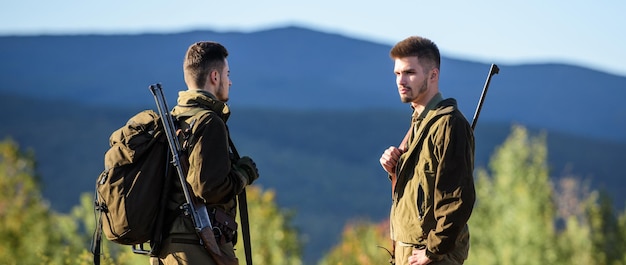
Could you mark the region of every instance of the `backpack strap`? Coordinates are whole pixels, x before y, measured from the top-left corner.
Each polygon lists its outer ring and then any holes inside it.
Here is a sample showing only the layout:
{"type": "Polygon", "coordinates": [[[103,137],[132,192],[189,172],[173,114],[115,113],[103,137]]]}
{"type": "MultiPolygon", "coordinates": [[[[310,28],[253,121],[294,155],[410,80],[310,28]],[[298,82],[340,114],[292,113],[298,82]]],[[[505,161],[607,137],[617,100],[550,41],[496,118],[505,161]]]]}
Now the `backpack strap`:
{"type": "Polygon", "coordinates": [[[100,259],[102,248],[101,249],[102,233],[102,212],[104,209],[100,205],[98,201],[98,194],[97,189],[94,192],[94,210],[97,211],[96,225],[91,246],[91,250],[93,255],[93,259],[94,265],[100,265],[100,259]]]}

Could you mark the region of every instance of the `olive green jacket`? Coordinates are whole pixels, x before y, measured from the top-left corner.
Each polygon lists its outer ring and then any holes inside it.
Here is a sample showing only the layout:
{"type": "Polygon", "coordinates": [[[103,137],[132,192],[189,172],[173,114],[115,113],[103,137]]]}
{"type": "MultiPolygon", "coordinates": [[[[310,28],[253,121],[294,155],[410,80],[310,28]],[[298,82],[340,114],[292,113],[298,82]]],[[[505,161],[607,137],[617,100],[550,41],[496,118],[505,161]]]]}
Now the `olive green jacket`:
{"type": "MultiPolygon", "coordinates": [[[[180,121],[180,129],[190,128],[194,137],[190,138],[189,163],[189,169],[186,179],[191,189],[192,194],[203,202],[209,207],[219,207],[234,217],[236,213],[236,197],[244,188],[241,178],[233,172],[231,162],[229,148],[229,133],[225,124],[231,112],[226,104],[218,100],[210,93],[200,90],[179,91],[178,103],[172,111],[172,117],[180,121]],[[190,112],[194,114],[193,108],[200,108],[211,111],[189,116],[190,112]]],[[[177,177],[175,174],[168,209],[175,211],[185,200],[177,177]]],[[[189,233],[194,232],[192,224],[189,218],[176,218],[169,233],[189,233]]],[[[184,140],[179,138],[180,143],[183,144],[184,140]]]]}
{"type": "Polygon", "coordinates": [[[475,194],[473,178],[474,150],[474,139],[473,132],[469,124],[457,107],[456,100],[452,99],[441,100],[439,93],[429,104],[418,119],[414,119],[415,133],[409,137],[408,149],[399,159],[396,170],[397,181],[394,191],[390,217],[392,240],[426,247],[427,253],[431,258],[451,252],[457,247],[457,239],[464,230],[472,211],[475,200],[475,194]]]}

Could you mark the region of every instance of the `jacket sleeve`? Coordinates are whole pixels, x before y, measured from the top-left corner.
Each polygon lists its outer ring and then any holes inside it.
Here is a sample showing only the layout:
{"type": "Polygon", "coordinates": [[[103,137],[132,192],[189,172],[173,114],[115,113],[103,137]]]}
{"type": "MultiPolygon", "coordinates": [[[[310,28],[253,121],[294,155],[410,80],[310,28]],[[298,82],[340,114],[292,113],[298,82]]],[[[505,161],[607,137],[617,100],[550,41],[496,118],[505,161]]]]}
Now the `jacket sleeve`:
{"type": "Polygon", "coordinates": [[[241,181],[238,177],[231,173],[231,163],[228,142],[228,133],[224,122],[217,116],[211,113],[204,119],[199,124],[195,132],[197,138],[189,155],[189,168],[187,179],[196,195],[202,198],[206,204],[218,204],[225,203],[233,199],[242,189],[242,185],[241,181]]]}
{"type": "Polygon", "coordinates": [[[474,139],[473,132],[467,121],[462,116],[452,115],[450,119],[444,119],[434,140],[435,146],[433,156],[438,161],[437,172],[435,177],[434,204],[434,215],[436,223],[435,229],[430,231],[427,237],[427,245],[428,251],[436,255],[442,255],[452,250],[455,246],[456,239],[462,231],[470,217],[475,201],[475,191],[473,178],[474,158],[474,139]]]}

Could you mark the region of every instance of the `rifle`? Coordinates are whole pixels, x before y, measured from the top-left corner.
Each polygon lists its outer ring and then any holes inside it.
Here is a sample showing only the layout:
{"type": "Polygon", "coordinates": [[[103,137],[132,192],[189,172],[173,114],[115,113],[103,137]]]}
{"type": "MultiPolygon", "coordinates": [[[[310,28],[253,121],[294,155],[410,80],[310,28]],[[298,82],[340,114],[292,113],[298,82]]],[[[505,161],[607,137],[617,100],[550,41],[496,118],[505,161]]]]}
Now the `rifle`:
{"type": "Polygon", "coordinates": [[[149,88],[155,98],[158,112],[164,127],[172,157],[172,163],[174,164],[186,201],[182,207],[185,215],[191,216],[196,232],[200,238],[202,244],[217,264],[222,265],[237,265],[239,261],[230,257],[223,255],[216,241],[212,226],[206,206],[191,195],[186,179],[188,168],[188,163],[186,157],[178,140],[174,123],[168,107],[160,84],[149,85],[149,88]],[[185,160],[180,158],[185,156],[185,160]],[[184,160],[185,164],[181,161],[184,160]]]}

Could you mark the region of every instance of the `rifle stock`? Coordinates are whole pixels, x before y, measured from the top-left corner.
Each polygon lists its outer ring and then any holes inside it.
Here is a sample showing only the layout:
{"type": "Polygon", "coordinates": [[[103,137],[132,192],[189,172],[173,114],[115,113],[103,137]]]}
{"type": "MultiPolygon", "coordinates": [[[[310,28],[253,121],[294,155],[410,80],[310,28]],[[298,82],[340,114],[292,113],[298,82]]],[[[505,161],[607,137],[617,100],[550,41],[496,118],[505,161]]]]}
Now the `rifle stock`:
{"type": "Polygon", "coordinates": [[[188,169],[188,165],[187,160],[176,135],[176,129],[168,107],[160,84],[150,85],[149,88],[155,98],[156,103],[159,115],[164,126],[164,130],[166,134],[170,150],[173,158],[172,161],[176,169],[178,177],[182,187],[186,202],[183,206],[186,215],[190,215],[196,231],[202,242],[204,247],[213,259],[219,265],[237,265],[238,261],[236,258],[223,255],[216,241],[206,205],[198,201],[196,197],[191,194],[189,186],[186,180],[188,169]]]}
{"type": "Polygon", "coordinates": [[[234,258],[224,255],[222,255],[220,250],[215,240],[215,237],[212,230],[208,227],[206,227],[201,230],[198,233],[199,236],[204,243],[204,247],[209,253],[215,262],[219,265],[238,265],[238,259],[234,258]],[[215,250],[211,249],[211,245],[205,242],[213,241],[214,246],[218,248],[215,250]]]}

